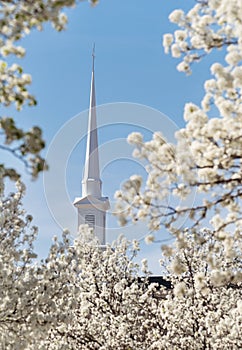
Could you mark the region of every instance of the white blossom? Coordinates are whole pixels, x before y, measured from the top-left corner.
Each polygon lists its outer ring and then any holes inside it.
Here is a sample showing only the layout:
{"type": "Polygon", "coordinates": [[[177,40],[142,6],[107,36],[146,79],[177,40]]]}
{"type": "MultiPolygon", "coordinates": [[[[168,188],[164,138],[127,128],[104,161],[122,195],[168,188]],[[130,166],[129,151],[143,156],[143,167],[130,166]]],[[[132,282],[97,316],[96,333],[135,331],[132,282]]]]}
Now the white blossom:
{"type": "Polygon", "coordinates": [[[177,9],[178,10],[174,10],[169,16],[169,19],[170,21],[175,23],[179,23],[182,18],[183,18],[184,14],[183,10],[177,9]]]}
{"type": "Polygon", "coordinates": [[[169,51],[169,49],[173,41],[173,36],[170,34],[165,34],[163,37],[163,45],[166,53],[170,52],[169,51]]]}
{"type": "Polygon", "coordinates": [[[127,143],[134,144],[138,144],[143,142],[143,138],[142,134],[137,132],[135,132],[131,133],[128,137],[127,141],[129,142],[127,143]]]}
{"type": "Polygon", "coordinates": [[[150,234],[145,237],[145,242],[146,244],[150,244],[153,243],[154,239],[155,239],[154,235],[150,234]]]}

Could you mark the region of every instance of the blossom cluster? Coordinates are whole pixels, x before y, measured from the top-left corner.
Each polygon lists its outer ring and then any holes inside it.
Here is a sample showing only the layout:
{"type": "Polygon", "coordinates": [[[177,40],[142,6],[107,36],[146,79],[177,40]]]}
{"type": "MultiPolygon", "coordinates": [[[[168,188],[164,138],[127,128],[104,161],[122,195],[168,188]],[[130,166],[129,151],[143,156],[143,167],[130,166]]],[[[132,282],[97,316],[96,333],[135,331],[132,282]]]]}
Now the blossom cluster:
{"type": "Polygon", "coordinates": [[[196,3],[196,5],[186,13],[182,9],[177,9],[172,12],[169,17],[170,21],[181,27],[172,34],[165,34],[163,38],[163,45],[167,54],[170,50],[173,57],[177,58],[182,57],[182,61],[177,67],[178,71],[183,71],[187,73],[191,72],[190,67],[192,63],[201,59],[204,55],[208,54],[215,49],[227,48],[226,60],[229,64],[236,65],[241,61],[241,25],[242,7],[241,2],[237,0],[233,0],[228,3],[226,0],[216,1],[218,0],[203,0],[196,3]],[[234,46],[234,50],[230,48],[234,46]]]}

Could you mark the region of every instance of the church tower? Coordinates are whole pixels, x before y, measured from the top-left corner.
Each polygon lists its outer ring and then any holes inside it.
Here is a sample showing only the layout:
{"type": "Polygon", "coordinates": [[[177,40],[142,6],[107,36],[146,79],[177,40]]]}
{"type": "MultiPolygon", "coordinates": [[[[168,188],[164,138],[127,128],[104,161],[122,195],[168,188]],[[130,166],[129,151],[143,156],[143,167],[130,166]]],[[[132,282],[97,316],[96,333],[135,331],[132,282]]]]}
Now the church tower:
{"type": "Polygon", "coordinates": [[[94,74],[94,62],[95,57],[94,55],[94,50],[92,56],[93,56],[92,75],[91,81],[90,102],[88,121],[88,128],[86,150],[86,155],[84,172],[82,182],[82,197],[75,198],[74,205],[78,211],[78,227],[82,224],[88,224],[94,231],[95,236],[97,237],[101,245],[106,245],[106,239],[105,231],[106,221],[106,212],[110,207],[109,198],[102,196],[102,182],[100,178],[99,163],[98,138],[97,130],[96,111],[95,85],[94,74]]]}

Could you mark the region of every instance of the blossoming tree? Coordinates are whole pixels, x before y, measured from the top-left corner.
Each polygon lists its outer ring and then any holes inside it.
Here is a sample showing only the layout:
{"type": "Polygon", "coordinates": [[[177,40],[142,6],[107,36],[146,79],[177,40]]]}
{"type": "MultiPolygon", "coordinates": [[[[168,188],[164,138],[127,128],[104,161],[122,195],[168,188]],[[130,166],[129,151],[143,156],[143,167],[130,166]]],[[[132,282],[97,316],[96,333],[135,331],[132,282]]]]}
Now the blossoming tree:
{"type": "MultiPolygon", "coordinates": [[[[17,182],[17,192],[4,200],[1,204],[0,224],[1,229],[0,244],[0,300],[0,348],[5,350],[48,349],[118,349],[131,348],[135,349],[148,348],[154,339],[160,338],[164,332],[159,311],[160,298],[156,297],[157,290],[154,285],[148,287],[145,276],[143,281],[138,278],[138,266],[132,261],[137,252],[139,248],[137,241],[130,245],[126,240],[122,239],[112,246],[107,246],[105,251],[99,248],[98,242],[93,237],[87,227],[81,227],[80,235],[72,244],[68,232],[64,232],[62,242],[55,238],[46,259],[40,262],[36,260],[33,244],[38,230],[30,227],[32,217],[24,213],[21,203],[24,192],[24,184],[17,182]]],[[[147,266],[144,261],[144,273],[147,266]]]]}
{"type": "MultiPolygon", "coordinates": [[[[187,231],[181,233],[181,238],[177,240],[174,247],[166,246],[162,247],[164,258],[162,262],[168,269],[168,273],[173,283],[174,289],[172,293],[167,293],[167,297],[160,308],[162,315],[162,319],[168,332],[160,339],[161,349],[167,349],[173,348],[182,349],[238,349],[242,346],[241,337],[241,322],[242,318],[241,299],[241,261],[238,256],[231,251],[229,252],[229,246],[225,251],[223,240],[217,239],[213,232],[206,229],[193,233],[187,231]],[[233,277],[228,272],[233,265],[234,273],[233,277]]],[[[237,241],[234,247],[238,248],[239,244],[237,241]]]]}
{"type": "MultiPolygon", "coordinates": [[[[192,64],[201,60],[206,55],[212,55],[212,51],[220,49],[223,59],[211,65],[211,77],[204,84],[205,94],[200,106],[190,103],[186,104],[184,111],[185,127],[176,133],[176,144],[168,144],[161,132],[154,133],[152,140],[144,143],[141,133],[132,133],[128,138],[128,142],[135,146],[134,157],[146,160],[148,176],[144,184],[141,177],[137,175],[131,177],[116,194],[120,224],[124,224],[129,220],[147,220],[149,231],[167,230],[174,235],[175,247],[163,246],[163,253],[170,261],[168,268],[170,277],[173,281],[175,300],[171,293],[163,307],[168,332],[165,336],[168,345],[160,348],[195,349],[237,349],[241,347],[241,331],[237,322],[241,322],[241,268],[242,190],[242,96],[242,4],[240,0],[225,1],[209,0],[195,1],[195,5],[190,11],[174,10],[170,16],[170,21],[178,25],[179,29],[172,34],[165,34],[163,40],[165,52],[182,59],[176,69],[190,74],[192,64]],[[187,200],[192,193],[196,193],[194,201],[187,200]]],[[[150,233],[147,240],[151,242],[155,237],[150,233]]]]}
{"type": "MultiPolygon", "coordinates": [[[[147,285],[145,277],[143,282],[138,277],[138,266],[132,261],[132,257],[136,255],[139,248],[136,241],[132,246],[124,239],[120,239],[112,246],[107,246],[105,250],[100,249],[96,240],[86,240],[89,234],[84,226],[80,233],[80,237],[74,242],[74,246],[69,249],[68,254],[62,260],[62,273],[68,275],[68,283],[63,294],[67,304],[68,314],[54,328],[49,331],[47,339],[43,340],[40,344],[44,349],[130,349],[150,348],[155,339],[161,338],[165,331],[162,327],[162,322],[159,311],[160,298],[155,297],[157,292],[155,285],[147,285]]],[[[144,261],[144,271],[147,266],[144,261]]]]}
{"type": "MultiPolygon", "coordinates": [[[[1,200],[0,227],[0,282],[1,286],[0,293],[0,345],[1,349],[26,349],[32,337],[36,339],[40,338],[46,330],[46,322],[42,322],[41,316],[44,310],[48,310],[49,298],[51,295],[45,292],[44,285],[48,281],[43,279],[43,269],[33,264],[36,257],[33,247],[33,243],[36,237],[37,231],[36,227],[29,228],[33,217],[24,213],[21,203],[24,192],[24,185],[18,182],[16,192],[1,200]]],[[[1,181],[3,184],[3,177],[1,181]]]]}
{"type": "Polygon", "coordinates": [[[241,345],[241,303],[240,274],[234,275],[233,279],[227,279],[227,265],[232,265],[235,272],[241,269],[240,262],[228,248],[225,252],[223,241],[215,239],[210,232],[205,231],[199,234],[184,233],[175,247],[163,246],[164,263],[174,288],[170,290],[153,284],[149,285],[146,278],[148,271],[147,262],[143,261],[142,269],[144,274],[143,281],[138,276],[140,267],[132,261],[139,249],[138,242],[134,241],[132,245],[122,238],[112,246],[107,246],[105,251],[100,249],[97,242],[86,227],[81,227],[80,235],[72,244],[68,232],[63,232],[63,240],[59,241],[55,238],[46,259],[40,262],[36,261],[33,245],[37,229],[30,227],[31,217],[25,215],[21,205],[24,187],[19,181],[17,192],[2,202],[1,221],[1,240],[0,249],[1,261],[0,278],[1,284],[0,327],[0,347],[7,350],[28,349],[124,349],[225,349],[239,349],[241,345]],[[222,269],[218,269],[218,260],[222,269]]]}
{"type": "Polygon", "coordinates": [[[177,66],[180,71],[190,72],[191,64],[201,59],[205,55],[216,49],[222,49],[225,57],[224,63],[213,63],[211,67],[212,78],[204,82],[205,94],[200,107],[190,102],[185,106],[184,117],[187,125],[176,133],[177,144],[168,144],[160,132],[154,133],[152,141],[143,142],[142,135],[138,133],[131,134],[127,141],[135,146],[134,156],[145,159],[148,163],[147,168],[148,176],[145,184],[142,188],[142,179],[138,176],[131,177],[117,193],[120,221],[124,223],[129,215],[133,220],[148,219],[150,230],[158,230],[164,226],[179,239],[181,230],[186,226],[193,230],[198,229],[205,225],[209,225],[215,236],[224,242],[225,249],[228,244],[233,251],[233,245],[241,239],[242,217],[241,203],[242,191],[242,99],[241,95],[242,83],[242,26],[241,22],[242,4],[239,0],[230,1],[203,0],[198,2],[186,15],[182,10],[175,10],[170,16],[170,20],[181,28],[173,34],[164,34],[164,45],[166,53],[171,50],[173,57],[182,57],[182,62],[177,66]],[[183,202],[194,190],[197,194],[192,205],[184,205],[183,202]],[[183,227],[177,222],[181,217],[185,217],[183,227]],[[169,205],[164,204],[169,195],[169,205]],[[208,117],[212,107],[212,118],[208,117]]]}

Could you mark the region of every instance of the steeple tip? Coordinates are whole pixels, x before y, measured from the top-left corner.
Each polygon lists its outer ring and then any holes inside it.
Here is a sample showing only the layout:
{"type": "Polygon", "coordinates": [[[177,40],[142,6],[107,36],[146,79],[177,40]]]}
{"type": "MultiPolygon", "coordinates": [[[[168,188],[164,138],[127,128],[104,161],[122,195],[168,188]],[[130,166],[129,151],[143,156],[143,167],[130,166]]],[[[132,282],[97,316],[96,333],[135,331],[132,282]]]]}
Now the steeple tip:
{"type": "Polygon", "coordinates": [[[93,45],[92,56],[92,70],[94,71],[95,56],[95,41],[93,45]]]}

